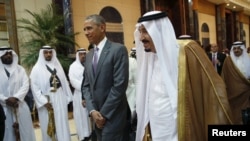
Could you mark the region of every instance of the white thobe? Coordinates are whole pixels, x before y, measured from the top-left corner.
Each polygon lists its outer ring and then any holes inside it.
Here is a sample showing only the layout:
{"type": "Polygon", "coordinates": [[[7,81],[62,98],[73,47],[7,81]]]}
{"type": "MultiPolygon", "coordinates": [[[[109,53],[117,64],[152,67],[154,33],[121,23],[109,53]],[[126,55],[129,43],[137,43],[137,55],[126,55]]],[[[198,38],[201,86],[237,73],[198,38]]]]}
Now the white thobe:
{"type": "Polygon", "coordinates": [[[47,133],[48,121],[49,120],[48,116],[48,112],[45,106],[44,106],[48,101],[46,95],[50,96],[50,101],[52,104],[54,111],[54,115],[56,131],[56,137],[58,141],[69,141],[71,140],[68,119],[68,104],[71,100],[72,93],[70,92],[68,87],[66,77],[61,77],[59,73],[58,76],[60,80],[62,87],[58,88],[56,92],[51,92],[50,84],[49,79],[51,75],[51,73],[45,68],[47,67],[36,67],[36,66],[32,69],[31,76],[31,86],[36,105],[37,107],[40,125],[42,133],[42,141],[51,141],[51,139],[48,135],[47,133]]]}
{"type": "Polygon", "coordinates": [[[136,96],[136,74],[137,64],[136,59],[130,57],[129,60],[129,81],[128,86],[126,92],[127,100],[131,111],[131,115],[135,110],[136,96]]]}
{"type": "Polygon", "coordinates": [[[152,74],[150,91],[149,96],[149,102],[148,106],[149,112],[148,110],[149,116],[149,120],[151,129],[152,139],[154,141],[176,141],[178,140],[177,133],[177,120],[174,116],[174,112],[172,109],[169,96],[168,95],[166,89],[169,87],[164,85],[162,78],[162,70],[157,57],[155,55],[155,59],[154,64],[151,64],[153,67],[154,65],[152,74]]]}
{"type": "Polygon", "coordinates": [[[248,76],[249,73],[246,67],[242,58],[236,58],[234,62],[235,64],[243,75],[248,79],[250,78],[249,74],[248,76]]]}
{"type": "Polygon", "coordinates": [[[12,126],[15,121],[16,123],[16,119],[15,117],[13,108],[6,105],[5,100],[10,97],[14,97],[18,99],[19,101],[17,112],[17,119],[19,124],[19,128],[21,141],[36,141],[33,125],[30,111],[28,106],[24,99],[29,89],[29,80],[27,75],[23,67],[17,65],[17,67],[14,71],[10,73],[10,77],[7,77],[5,70],[1,66],[0,71],[0,79],[1,77],[0,86],[0,102],[2,105],[4,109],[6,117],[5,124],[5,130],[4,141],[16,141],[14,131],[12,126]]]}
{"type": "Polygon", "coordinates": [[[73,88],[74,88],[73,99],[73,114],[76,127],[76,129],[79,140],[83,140],[85,137],[89,137],[91,133],[91,126],[88,112],[87,108],[83,107],[82,103],[82,99],[81,86],[82,85],[84,68],[80,63],[77,63],[76,61],[72,63],[69,69],[69,76],[70,82],[73,88]]]}

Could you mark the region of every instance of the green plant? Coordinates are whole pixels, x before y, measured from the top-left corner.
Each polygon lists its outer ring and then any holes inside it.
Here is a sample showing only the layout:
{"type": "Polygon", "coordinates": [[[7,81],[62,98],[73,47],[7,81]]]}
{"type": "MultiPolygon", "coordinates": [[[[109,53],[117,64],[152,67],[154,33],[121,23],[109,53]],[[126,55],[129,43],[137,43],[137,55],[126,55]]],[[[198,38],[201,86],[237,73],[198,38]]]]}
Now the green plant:
{"type": "Polygon", "coordinates": [[[74,38],[78,33],[74,33],[65,35],[62,31],[65,31],[63,30],[64,24],[64,19],[63,15],[58,14],[58,8],[56,5],[52,4],[48,5],[46,9],[42,9],[39,14],[26,9],[25,12],[26,12],[33,17],[28,19],[22,18],[18,20],[17,19],[18,24],[18,28],[24,30],[28,35],[28,41],[24,42],[21,46],[26,50],[24,56],[23,54],[22,60],[23,64],[29,69],[36,63],[38,57],[39,51],[40,48],[45,45],[49,45],[55,49],[56,49],[59,60],[61,63],[64,69],[67,70],[69,66],[72,61],[71,59],[67,57],[68,51],[75,46],[80,46],[75,42],[74,38]]]}

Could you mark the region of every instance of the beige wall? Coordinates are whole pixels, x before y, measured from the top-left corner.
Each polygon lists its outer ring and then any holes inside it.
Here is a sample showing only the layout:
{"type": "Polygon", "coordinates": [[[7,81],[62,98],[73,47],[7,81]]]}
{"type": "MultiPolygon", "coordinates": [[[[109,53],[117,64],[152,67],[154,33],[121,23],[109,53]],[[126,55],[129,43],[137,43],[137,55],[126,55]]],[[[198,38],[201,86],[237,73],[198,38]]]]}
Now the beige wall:
{"type": "MultiPolygon", "coordinates": [[[[33,12],[37,12],[39,13],[41,9],[45,9],[47,6],[47,5],[52,3],[52,0],[15,0],[15,8],[16,18],[17,20],[23,18],[30,18],[31,16],[25,12],[25,9],[27,9],[33,12]]],[[[18,29],[18,39],[19,43],[18,43],[20,51],[22,51],[21,47],[20,47],[22,43],[28,40],[29,38],[29,36],[26,36],[26,33],[18,29]]],[[[18,25],[18,22],[17,23],[18,25]]]]}
{"type": "Polygon", "coordinates": [[[215,10],[215,5],[211,3],[206,0],[198,0],[199,5],[198,6],[198,12],[203,13],[205,13],[211,15],[215,15],[216,11],[215,10]]]}
{"type": "MultiPolygon", "coordinates": [[[[209,33],[210,43],[215,43],[217,42],[216,35],[216,27],[215,16],[210,15],[201,13],[198,14],[198,18],[199,22],[198,20],[199,28],[199,33],[201,33],[201,27],[203,23],[206,23],[208,25],[209,29],[209,33]]],[[[201,41],[201,36],[200,39],[201,41]]]]}
{"type": "Polygon", "coordinates": [[[35,11],[39,12],[41,8],[44,8],[45,7],[53,1],[51,0],[15,0],[15,7],[16,15],[17,17],[24,14],[24,9],[27,9],[31,11],[35,11]]]}
{"type": "MultiPolygon", "coordinates": [[[[25,9],[32,11],[30,12],[35,12],[39,13],[41,9],[45,9],[47,6],[47,5],[52,3],[52,0],[15,0],[14,2],[15,6],[15,10],[16,18],[17,20],[23,18],[31,18],[31,16],[25,12],[25,9]]],[[[20,46],[25,42],[29,40],[30,34],[22,30],[18,29],[17,28],[18,36],[18,41],[19,51],[20,53],[19,60],[22,61],[22,57],[25,53],[25,49],[20,46]]],[[[29,75],[30,71],[30,70],[26,69],[26,71],[29,75]]],[[[17,24],[18,25],[19,25],[18,21],[17,24]]],[[[21,63],[22,65],[22,62],[21,63]]]]}
{"type": "Polygon", "coordinates": [[[74,32],[82,32],[76,38],[76,42],[82,47],[87,48],[89,44],[83,32],[83,28],[84,18],[89,15],[92,14],[99,14],[99,13],[104,7],[109,6],[110,6],[116,9],[120,14],[122,18],[123,31],[124,35],[124,42],[125,46],[129,49],[133,47],[133,43],[134,39],[133,34],[137,20],[140,16],[140,8],[139,10],[140,5],[140,1],[138,0],[72,0],[72,12],[73,24],[74,32]]]}

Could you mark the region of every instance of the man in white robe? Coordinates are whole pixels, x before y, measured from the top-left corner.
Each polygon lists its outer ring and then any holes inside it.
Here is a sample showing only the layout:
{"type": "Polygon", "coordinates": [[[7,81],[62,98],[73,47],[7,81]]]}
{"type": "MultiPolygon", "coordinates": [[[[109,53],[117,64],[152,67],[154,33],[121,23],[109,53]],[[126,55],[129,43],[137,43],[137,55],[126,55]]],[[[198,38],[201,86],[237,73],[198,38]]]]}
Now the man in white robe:
{"type": "Polygon", "coordinates": [[[1,77],[0,86],[0,102],[4,109],[6,117],[5,124],[5,130],[4,141],[16,141],[16,134],[14,133],[13,124],[18,122],[19,128],[19,132],[21,141],[35,141],[35,135],[30,111],[28,106],[24,100],[25,97],[28,92],[29,88],[29,80],[24,68],[18,64],[18,57],[16,53],[9,47],[4,46],[0,48],[0,58],[1,56],[0,65],[0,79],[1,77]]]}
{"type": "Polygon", "coordinates": [[[55,50],[49,46],[44,46],[40,49],[39,56],[37,62],[32,69],[30,76],[31,82],[31,87],[35,102],[38,112],[39,120],[42,133],[42,141],[49,141],[53,140],[64,141],[71,141],[70,132],[68,118],[68,105],[72,100],[72,93],[67,79],[64,71],[56,56],[55,50]],[[54,111],[54,117],[52,115],[54,111]],[[48,124],[50,125],[48,129],[48,124]]]}
{"type": "Polygon", "coordinates": [[[76,60],[70,65],[69,72],[68,77],[69,75],[70,82],[73,88],[74,88],[73,99],[73,114],[76,127],[77,134],[80,141],[87,141],[91,133],[91,126],[89,116],[89,114],[84,104],[84,100],[82,100],[82,96],[81,87],[83,79],[84,65],[86,53],[86,49],[80,48],[82,49],[78,49],[76,55],[76,60]]]}

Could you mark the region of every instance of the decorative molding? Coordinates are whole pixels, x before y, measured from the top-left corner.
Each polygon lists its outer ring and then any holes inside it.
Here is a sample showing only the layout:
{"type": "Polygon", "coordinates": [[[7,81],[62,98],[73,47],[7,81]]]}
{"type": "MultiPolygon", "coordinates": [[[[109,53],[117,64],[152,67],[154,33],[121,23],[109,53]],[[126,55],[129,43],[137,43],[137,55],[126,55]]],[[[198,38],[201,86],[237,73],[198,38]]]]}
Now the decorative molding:
{"type": "Polygon", "coordinates": [[[111,23],[107,22],[106,24],[106,28],[107,32],[123,32],[123,25],[119,23],[111,23]]]}

